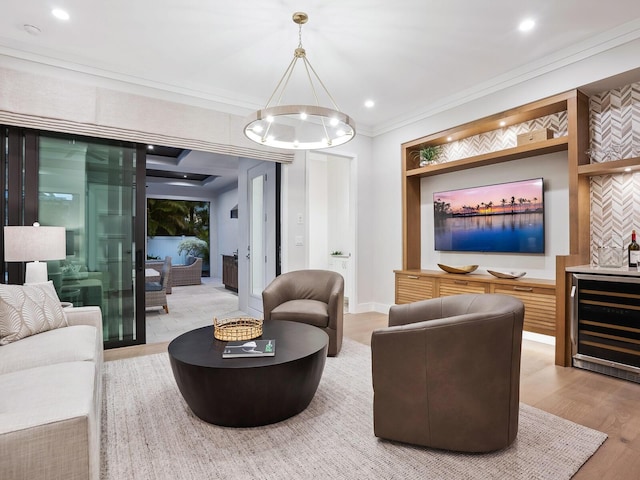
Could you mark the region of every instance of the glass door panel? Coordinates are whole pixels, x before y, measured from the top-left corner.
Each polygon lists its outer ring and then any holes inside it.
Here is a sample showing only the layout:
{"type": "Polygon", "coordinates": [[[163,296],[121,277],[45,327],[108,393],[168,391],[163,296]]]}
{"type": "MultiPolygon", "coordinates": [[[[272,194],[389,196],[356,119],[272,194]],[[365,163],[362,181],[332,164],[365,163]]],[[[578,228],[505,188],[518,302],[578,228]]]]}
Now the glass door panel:
{"type": "Polygon", "coordinates": [[[250,193],[251,197],[250,204],[251,219],[250,226],[250,235],[251,239],[250,248],[251,252],[250,259],[250,294],[254,296],[260,296],[264,288],[264,227],[264,191],[263,186],[265,179],[265,175],[260,175],[251,179],[251,188],[250,193]]]}
{"type": "Polygon", "coordinates": [[[59,262],[49,262],[49,272],[61,300],[69,302],[75,306],[96,305],[102,307],[104,338],[107,347],[144,342],[144,321],[136,323],[134,268],[135,264],[135,237],[134,233],[135,199],[136,151],[134,147],[108,144],[85,139],[79,140],[41,136],[39,146],[39,222],[44,225],[57,225],[66,227],[67,243],[66,259],[59,262]]]}

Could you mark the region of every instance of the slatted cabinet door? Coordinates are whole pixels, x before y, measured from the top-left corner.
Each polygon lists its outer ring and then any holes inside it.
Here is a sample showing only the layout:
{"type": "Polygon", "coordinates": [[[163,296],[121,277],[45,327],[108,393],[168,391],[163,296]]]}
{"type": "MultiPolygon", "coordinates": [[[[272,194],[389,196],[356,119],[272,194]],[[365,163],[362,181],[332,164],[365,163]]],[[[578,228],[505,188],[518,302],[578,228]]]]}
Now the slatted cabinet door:
{"type": "Polygon", "coordinates": [[[457,279],[441,278],[439,281],[438,296],[442,297],[451,295],[475,293],[480,294],[489,293],[489,284],[485,282],[479,282],[471,280],[461,279],[457,279]]]}
{"type": "Polygon", "coordinates": [[[556,304],[555,289],[523,285],[512,286],[499,284],[493,284],[493,293],[500,293],[510,295],[520,299],[525,304],[524,330],[545,335],[555,336],[556,329],[555,322],[556,304]]]}
{"type": "Polygon", "coordinates": [[[395,303],[400,304],[409,303],[421,300],[433,298],[434,294],[434,279],[429,277],[417,274],[402,272],[404,273],[396,273],[396,294],[395,303]]]}

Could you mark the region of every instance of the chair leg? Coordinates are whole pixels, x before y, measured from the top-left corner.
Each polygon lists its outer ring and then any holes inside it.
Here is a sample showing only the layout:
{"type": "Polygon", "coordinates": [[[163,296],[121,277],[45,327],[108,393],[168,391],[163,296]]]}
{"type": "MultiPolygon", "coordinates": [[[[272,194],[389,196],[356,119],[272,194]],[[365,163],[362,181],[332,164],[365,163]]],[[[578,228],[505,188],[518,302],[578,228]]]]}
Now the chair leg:
{"type": "Polygon", "coordinates": [[[166,305],[163,305],[163,308],[167,314],[169,313],[168,304],[164,304],[166,305]]]}

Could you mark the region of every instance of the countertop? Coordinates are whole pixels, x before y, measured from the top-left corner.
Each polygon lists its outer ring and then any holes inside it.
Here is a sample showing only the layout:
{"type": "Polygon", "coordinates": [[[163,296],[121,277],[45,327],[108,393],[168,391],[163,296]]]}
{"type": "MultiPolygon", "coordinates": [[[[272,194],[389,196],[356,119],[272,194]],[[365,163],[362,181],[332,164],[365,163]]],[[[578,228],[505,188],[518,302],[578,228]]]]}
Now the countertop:
{"type": "Polygon", "coordinates": [[[589,274],[612,275],[623,276],[640,277],[640,271],[636,270],[631,270],[627,267],[614,268],[604,267],[594,267],[590,265],[583,265],[579,266],[566,267],[566,271],[572,273],[585,273],[589,274]]]}

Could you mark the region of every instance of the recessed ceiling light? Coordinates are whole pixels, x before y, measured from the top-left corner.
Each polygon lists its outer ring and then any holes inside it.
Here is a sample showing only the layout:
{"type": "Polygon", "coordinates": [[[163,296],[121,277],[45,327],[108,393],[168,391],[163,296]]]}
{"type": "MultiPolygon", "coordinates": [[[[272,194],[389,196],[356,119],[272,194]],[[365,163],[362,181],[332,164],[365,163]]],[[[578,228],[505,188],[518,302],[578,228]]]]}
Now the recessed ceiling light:
{"type": "Polygon", "coordinates": [[[154,148],[154,146],[152,145],[148,145],[147,148],[149,150],[153,150],[154,148]]]}
{"type": "Polygon", "coordinates": [[[58,8],[54,8],[51,12],[53,16],[61,20],[69,20],[70,17],[69,13],[64,10],[58,8]]]}
{"type": "Polygon", "coordinates": [[[504,127],[506,124],[506,122],[504,121],[500,121],[499,125],[502,127],[504,127]]]}
{"type": "Polygon", "coordinates": [[[365,107],[370,108],[374,107],[375,106],[375,102],[372,100],[366,100],[364,103],[365,107]]]}
{"type": "Polygon", "coordinates": [[[452,141],[452,137],[450,136],[448,137],[447,138],[448,143],[449,142],[452,141]]]}
{"type": "Polygon", "coordinates": [[[525,32],[532,30],[535,26],[535,22],[534,20],[529,18],[524,20],[520,23],[518,27],[520,31],[525,32]]]}
{"type": "Polygon", "coordinates": [[[631,168],[630,167],[626,167],[624,170],[624,172],[631,172],[631,168]]]}

